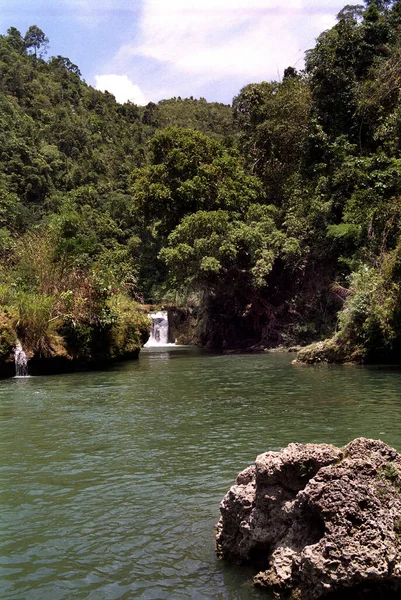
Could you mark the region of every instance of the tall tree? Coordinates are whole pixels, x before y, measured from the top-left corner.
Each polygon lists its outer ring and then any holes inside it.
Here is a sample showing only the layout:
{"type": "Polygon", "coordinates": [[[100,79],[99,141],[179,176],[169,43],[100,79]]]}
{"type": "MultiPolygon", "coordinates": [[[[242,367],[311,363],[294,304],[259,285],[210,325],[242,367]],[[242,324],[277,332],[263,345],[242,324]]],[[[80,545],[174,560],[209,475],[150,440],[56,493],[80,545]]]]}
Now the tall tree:
{"type": "Polygon", "coordinates": [[[47,53],[47,49],[49,41],[44,32],[36,25],[29,26],[29,28],[24,37],[25,45],[28,51],[33,53],[36,59],[39,54],[39,57],[43,57],[47,53]]]}

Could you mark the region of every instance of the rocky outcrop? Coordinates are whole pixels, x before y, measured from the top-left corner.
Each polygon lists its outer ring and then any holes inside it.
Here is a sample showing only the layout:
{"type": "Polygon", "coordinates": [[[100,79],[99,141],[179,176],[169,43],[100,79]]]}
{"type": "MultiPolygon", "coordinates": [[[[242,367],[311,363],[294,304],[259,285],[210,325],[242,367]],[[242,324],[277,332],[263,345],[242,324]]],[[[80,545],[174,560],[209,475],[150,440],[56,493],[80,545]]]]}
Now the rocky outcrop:
{"type": "MultiPolygon", "coordinates": [[[[333,338],[311,344],[298,350],[296,362],[309,364],[330,363],[339,363],[348,362],[346,354],[340,344],[333,338]]],[[[358,359],[356,362],[360,362],[358,359]]]]}
{"type": "Polygon", "coordinates": [[[221,517],[217,527],[217,552],[220,557],[239,564],[249,562],[260,569],[254,580],[256,584],[267,588],[278,597],[288,597],[295,600],[315,600],[319,598],[399,598],[401,593],[401,455],[381,441],[358,438],[342,449],[326,444],[291,444],[280,452],[268,452],[257,457],[254,464],[238,475],[236,483],[229,491],[221,503],[221,517]]]}
{"type": "Polygon", "coordinates": [[[167,307],[169,327],[169,342],[178,344],[179,345],[196,345],[199,341],[199,337],[197,333],[198,319],[198,313],[196,307],[189,307],[185,308],[173,306],[167,307]]]}
{"type": "Polygon", "coordinates": [[[329,363],[336,364],[346,363],[361,364],[369,362],[372,363],[382,363],[386,361],[394,362],[394,360],[387,359],[382,351],[379,360],[375,360],[372,354],[368,358],[365,348],[352,344],[342,342],[338,334],[334,336],[335,337],[314,343],[299,349],[295,363],[304,364],[320,364],[329,363]]]}

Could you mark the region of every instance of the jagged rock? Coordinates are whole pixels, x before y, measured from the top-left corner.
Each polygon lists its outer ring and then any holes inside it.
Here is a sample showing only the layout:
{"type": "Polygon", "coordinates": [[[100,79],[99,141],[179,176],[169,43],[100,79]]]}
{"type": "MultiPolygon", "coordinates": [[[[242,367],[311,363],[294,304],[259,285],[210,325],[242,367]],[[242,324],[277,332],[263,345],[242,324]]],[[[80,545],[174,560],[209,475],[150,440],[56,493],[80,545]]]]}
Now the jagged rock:
{"type": "Polygon", "coordinates": [[[255,463],[238,475],[236,483],[229,491],[221,503],[221,517],[217,527],[216,548],[219,556],[237,564],[251,562],[261,571],[255,576],[255,583],[268,588],[278,597],[289,597],[295,600],[315,600],[319,598],[399,598],[401,591],[401,454],[380,441],[358,438],[342,449],[326,444],[291,444],[280,452],[268,452],[257,457],[255,463]]]}

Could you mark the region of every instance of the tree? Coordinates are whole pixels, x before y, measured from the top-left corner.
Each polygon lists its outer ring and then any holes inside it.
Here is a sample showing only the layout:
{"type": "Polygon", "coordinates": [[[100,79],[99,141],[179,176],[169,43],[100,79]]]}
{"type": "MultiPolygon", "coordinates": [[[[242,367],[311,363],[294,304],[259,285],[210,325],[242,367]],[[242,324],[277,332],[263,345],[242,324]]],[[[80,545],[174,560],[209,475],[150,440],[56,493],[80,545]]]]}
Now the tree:
{"type": "Polygon", "coordinates": [[[149,142],[151,153],[151,164],[133,172],[133,211],[139,221],[146,223],[148,228],[153,223],[158,223],[158,238],[165,240],[171,231],[176,227],[183,217],[199,210],[229,209],[239,211],[248,206],[250,201],[259,201],[263,195],[260,183],[256,178],[246,174],[237,156],[230,155],[219,142],[195,130],[171,127],[158,132],[149,142]]]}
{"type": "Polygon", "coordinates": [[[209,288],[224,290],[228,293],[227,288],[232,291],[234,286],[239,286],[237,293],[246,294],[246,288],[263,288],[266,284],[266,279],[272,269],[275,258],[283,248],[286,241],[285,235],[277,229],[275,222],[277,211],[275,207],[252,204],[243,219],[237,219],[227,211],[200,211],[184,218],[178,227],[170,234],[168,246],[161,251],[161,257],[167,263],[176,284],[185,287],[189,285],[205,285],[209,288]]]}
{"type": "Polygon", "coordinates": [[[29,28],[24,37],[25,45],[28,51],[29,52],[33,52],[36,60],[38,53],[40,58],[47,53],[47,49],[49,42],[49,40],[41,29],[37,25],[33,25],[29,27],[29,28]]]}
{"type": "Polygon", "coordinates": [[[298,77],[298,73],[296,69],[294,67],[290,66],[284,70],[283,80],[287,79],[288,78],[294,78],[298,77]]]}
{"type": "Polygon", "coordinates": [[[303,154],[310,121],[311,99],[308,82],[290,68],[285,70],[285,77],[282,83],[277,82],[253,84],[244,87],[233,102],[234,113],[240,132],[240,140],[241,146],[246,155],[248,165],[254,174],[258,175],[266,185],[270,202],[281,205],[283,200],[284,188],[289,178],[299,167],[303,154]]]}
{"type": "Polygon", "coordinates": [[[349,20],[357,22],[362,18],[364,11],[364,5],[347,5],[338,13],[337,18],[338,21],[343,20],[349,20]]]}
{"type": "Polygon", "coordinates": [[[150,140],[151,164],[134,171],[132,175],[132,187],[133,199],[130,219],[137,224],[142,241],[142,281],[148,288],[165,277],[165,266],[155,259],[162,246],[166,244],[168,236],[183,218],[200,210],[211,211],[222,209],[242,214],[252,202],[260,202],[264,197],[262,186],[258,179],[246,173],[237,155],[229,154],[219,142],[195,130],[170,127],[159,132],[150,140]]]}
{"type": "Polygon", "coordinates": [[[153,127],[158,127],[159,111],[158,106],[153,102],[149,102],[145,107],[142,120],[144,125],[147,125],[153,127]]]}
{"type": "Polygon", "coordinates": [[[162,249],[160,256],[168,265],[172,288],[187,291],[198,291],[203,299],[203,342],[218,347],[233,347],[247,339],[250,345],[264,338],[272,340],[276,334],[277,321],[274,315],[285,309],[283,301],[283,289],[277,294],[277,280],[285,287],[284,264],[301,251],[297,240],[287,237],[277,226],[279,211],[272,205],[251,204],[242,217],[224,210],[210,211],[199,211],[194,214],[186,216],[169,237],[168,246],[162,249]]]}
{"type": "Polygon", "coordinates": [[[388,10],[393,4],[397,3],[393,1],[395,0],[364,0],[367,7],[376,6],[379,11],[384,12],[388,10]]]}
{"type": "Polygon", "coordinates": [[[8,36],[8,40],[16,51],[22,55],[25,51],[26,46],[24,41],[19,30],[14,27],[10,27],[7,31],[8,36]]]}
{"type": "Polygon", "coordinates": [[[74,74],[78,75],[79,79],[81,77],[81,73],[78,67],[74,64],[66,57],[59,55],[56,57],[52,57],[50,61],[51,67],[62,69],[74,74]]]}

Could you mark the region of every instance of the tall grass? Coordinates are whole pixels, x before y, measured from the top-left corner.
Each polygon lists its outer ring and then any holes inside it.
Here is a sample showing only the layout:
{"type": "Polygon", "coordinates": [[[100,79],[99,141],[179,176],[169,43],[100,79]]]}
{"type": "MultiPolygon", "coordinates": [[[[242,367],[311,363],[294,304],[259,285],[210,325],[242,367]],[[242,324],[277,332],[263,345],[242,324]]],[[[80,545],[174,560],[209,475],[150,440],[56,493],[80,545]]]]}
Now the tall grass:
{"type": "Polygon", "coordinates": [[[147,334],[148,326],[146,316],[138,312],[135,302],[125,294],[123,288],[114,281],[114,272],[107,273],[96,263],[85,269],[78,267],[73,257],[60,252],[59,241],[52,231],[45,228],[28,232],[15,242],[13,255],[7,266],[0,264],[0,312],[7,320],[16,339],[17,335],[28,354],[45,357],[58,356],[85,356],[93,357],[96,353],[113,358],[121,355],[134,353],[142,344],[147,334]]]}
{"type": "Polygon", "coordinates": [[[18,320],[16,324],[16,329],[19,337],[27,350],[33,352],[46,356],[53,354],[55,345],[59,346],[59,337],[57,334],[57,316],[55,316],[55,298],[48,295],[32,292],[19,292],[16,298],[16,302],[18,314],[18,320]]]}

